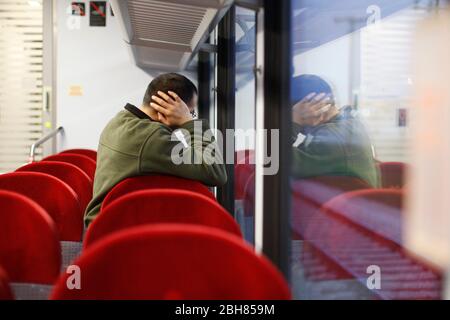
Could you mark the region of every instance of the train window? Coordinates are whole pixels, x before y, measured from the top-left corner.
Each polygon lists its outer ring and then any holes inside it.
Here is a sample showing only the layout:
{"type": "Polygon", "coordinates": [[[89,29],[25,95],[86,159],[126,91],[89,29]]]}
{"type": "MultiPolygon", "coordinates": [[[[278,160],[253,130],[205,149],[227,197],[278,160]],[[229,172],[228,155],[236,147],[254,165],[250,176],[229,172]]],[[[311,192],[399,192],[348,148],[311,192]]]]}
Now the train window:
{"type": "Polygon", "coordinates": [[[237,6],[236,9],[236,51],[235,55],[236,61],[236,80],[235,136],[235,215],[240,225],[246,240],[254,244],[254,208],[255,182],[254,174],[255,168],[254,164],[255,136],[255,112],[256,108],[255,83],[255,76],[254,72],[255,66],[256,26],[256,14],[254,11],[237,6]]]}
{"type": "Polygon", "coordinates": [[[425,255],[411,255],[406,247],[405,240],[409,175],[414,167],[414,158],[411,154],[414,141],[410,126],[415,121],[412,111],[413,90],[415,81],[413,70],[417,26],[440,8],[439,1],[326,1],[292,0],[292,41],[293,74],[291,80],[291,97],[293,132],[292,175],[292,257],[291,261],[292,281],[295,297],[303,299],[440,299],[442,294],[441,270],[425,255]]]}
{"type": "MultiPolygon", "coordinates": [[[[8,172],[27,162],[29,154],[29,146],[27,141],[32,141],[40,138],[43,131],[42,124],[44,115],[42,111],[43,99],[43,65],[44,61],[43,52],[43,40],[44,36],[43,29],[43,5],[37,1],[30,1],[20,0],[13,3],[2,1],[0,7],[2,14],[0,21],[0,53],[3,71],[0,80],[0,173],[8,172]],[[27,17],[27,23],[23,23],[23,17],[27,17]]],[[[37,159],[42,158],[43,151],[41,146],[37,151],[37,159]]]]}

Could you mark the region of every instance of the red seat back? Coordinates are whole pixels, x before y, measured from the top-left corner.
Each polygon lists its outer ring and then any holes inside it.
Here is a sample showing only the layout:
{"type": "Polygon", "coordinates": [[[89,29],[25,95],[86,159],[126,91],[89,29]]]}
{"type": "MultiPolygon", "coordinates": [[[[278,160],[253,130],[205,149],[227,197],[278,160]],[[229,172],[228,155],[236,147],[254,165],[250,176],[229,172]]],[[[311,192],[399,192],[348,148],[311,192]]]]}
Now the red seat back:
{"type": "Polygon", "coordinates": [[[205,299],[256,299],[290,299],[289,288],[281,275],[268,260],[255,254],[252,248],[235,236],[217,229],[202,226],[176,225],[167,225],[145,226],[128,229],[111,235],[88,249],[75,263],[82,270],[81,290],[68,290],[66,283],[68,275],[64,274],[58,281],[52,294],[51,299],[184,299],[190,300],[205,299]]]}
{"type": "Polygon", "coordinates": [[[60,154],[64,154],[68,153],[73,154],[78,154],[87,156],[93,160],[96,161],[97,157],[97,153],[95,150],[87,149],[70,149],[62,151],[61,150],[60,154]]]}
{"type": "Polygon", "coordinates": [[[381,184],[383,188],[402,188],[405,183],[405,177],[407,169],[407,164],[400,162],[379,162],[378,165],[381,178],[381,184]]]}
{"type": "Polygon", "coordinates": [[[221,229],[241,237],[240,229],[238,225],[228,212],[215,201],[201,194],[182,190],[165,189],[161,190],[146,190],[136,191],[122,197],[113,202],[103,210],[90,226],[85,237],[84,242],[85,247],[113,232],[127,228],[145,224],[170,223],[175,223],[198,224],[221,229]]]}
{"type": "Polygon", "coordinates": [[[141,176],[129,178],[124,180],[119,183],[108,193],[103,201],[101,210],[118,198],[131,192],[146,189],[171,189],[186,190],[202,194],[214,200],[216,199],[206,186],[197,181],[172,176],[160,175],[151,175],[147,176],[141,176]]]}
{"type": "Polygon", "coordinates": [[[0,264],[5,270],[11,282],[21,282],[47,284],[52,284],[60,272],[61,254],[57,231],[54,223],[45,211],[36,203],[30,199],[22,195],[7,191],[0,190],[0,264]]]}
{"type": "Polygon", "coordinates": [[[308,225],[314,218],[315,213],[321,208],[321,206],[331,199],[339,195],[349,191],[372,188],[372,187],[359,178],[348,176],[321,176],[312,178],[293,181],[291,185],[293,197],[292,198],[292,226],[295,232],[302,235],[308,225]]]}
{"type": "Polygon", "coordinates": [[[16,172],[39,172],[48,174],[60,179],[71,187],[79,197],[81,207],[83,212],[92,198],[92,187],[93,189],[92,181],[84,171],[72,164],[63,162],[42,161],[28,164],[16,170],[16,172]]]}
{"type": "Polygon", "coordinates": [[[47,157],[42,160],[47,161],[51,161],[66,162],[74,165],[78,167],[86,173],[91,179],[93,182],[96,168],[96,162],[87,156],[78,154],[62,153],[63,154],[58,154],[47,157]]]}
{"type": "Polygon", "coordinates": [[[0,267],[0,301],[3,300],[14,300],[14,298],[11,289],[9,285],[9,280],[4,270],[0,267]]]}
{"type": "Polygon", "coordinates": [[[83,230],[83,217],[84,213],[79,202],[78,197],[72,189],[65,183],[59,179],[48,174],[33,172],[17,172],[0,175],[0,189],[7,190],[19,193],[33,200],[43,208],[48,213],[55,223],[59,232],[60,240],[71,241],[80,241],[83,230]]]}
{"type": "Polygon", "coordinates": [[[345,193],[334,198],[329,201],[322,206],[321,211],[338,219],[342,219],[358,228],[362,228],[367,231],[378,237],[389,240],[401,245],[402,241],[401,228],[401,212],[403,208],[403,191],[390,189],[366,189],[345,193]]]}
{"type": "Polygon", "coordinates": [[[255,158],[253,150],[244,150],[238,151],[235,155],[235,164],[234,168],[235,174],[235,199],[244,199],[245,195],[245,190],[246,184],[250,177],[254,175],[255,169],[255,158]]]}

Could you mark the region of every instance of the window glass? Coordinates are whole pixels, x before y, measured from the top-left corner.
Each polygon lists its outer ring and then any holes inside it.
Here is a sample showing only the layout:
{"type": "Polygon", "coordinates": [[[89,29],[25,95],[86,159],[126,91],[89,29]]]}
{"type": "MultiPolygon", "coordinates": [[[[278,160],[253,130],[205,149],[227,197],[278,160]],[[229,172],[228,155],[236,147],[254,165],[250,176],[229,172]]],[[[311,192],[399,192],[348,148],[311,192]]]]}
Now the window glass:
{"type": "MultiPolygon", "coordinates": [[[[433,65],[431,59],[422,63],[423,70],[417,70],[424,43],[420,39],[428,39],[428,51],[440,47],[439,39],[420,34],[425,23],[435,23],[434,15],[446,10],[442,1],[361,1],[293,0],[292,48],[293,66],[291,103],[293,124],[292,185],[292,282],[295,298],[304,299],[442,299],[442,266],[435,263],[439,251],[444,251],[442,247],[416,251],[410,244],[418,241],[418,234],[411,231],[410,217],[415,214],[413,201],[418,185],[410,180],[421,167],[416,156],[417,146],[422,146],[415,135],[414,124],[423,120],[415,109],[422,72],[433,65]]],[[[433,214],[428,212],[429,218],[425,223],[433,223],[433,214]]],[[[440,30],[433,25],[430,30],[440,30]]]]}
{"type": "Polygon", "coordinates": [[[235,216],[240,225],[245,238],[249,243],[254,243],[254,196],[255,192],[254,175],[255,168],[254,163],[255,137],[255,76],[254,71],[255,65],[256,27],[255,23],[256,15],[254,11],[237,6],[236,9],[236,78],[235,141],[235,216]]]}

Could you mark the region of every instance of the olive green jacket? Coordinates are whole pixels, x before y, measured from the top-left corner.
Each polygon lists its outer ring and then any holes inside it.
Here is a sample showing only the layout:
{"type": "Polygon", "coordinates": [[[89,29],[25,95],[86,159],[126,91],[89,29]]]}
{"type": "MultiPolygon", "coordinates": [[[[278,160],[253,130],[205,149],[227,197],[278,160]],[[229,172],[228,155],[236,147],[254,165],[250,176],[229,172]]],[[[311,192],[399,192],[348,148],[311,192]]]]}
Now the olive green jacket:
{"type": "MultiPolygon", "coordinates": [[[[209,128],[206,121],[198,120],[191,121],[180,127],[191,138],[185,140],[184,144],[178,140],[173,138],[173,130],[159,122],[153,121],[143,112],[134,106],[128,104],[125,109],[119,112],[107,125],[103,131],[100,138],[97,156],[97,164],[94,182],[93,197],[85,212],[85,226],[93,221],[99,212],[103,200],[108,192],[117,184],[123,180],[130,177],[149,174],[164,174],[177,176],[189,179],[197,180],[209,186],[219,186],[226,183],[227,177],[223,160],[215,162],[211,160],[221,159],[221,155],[213,152],[205,152],[206,148],[210,149],[216,146],[213,136],[204,134],[209,128]],[[172,159],[172,154],[175,149],[180,154],[192,157],[190,163],[183,162],[177,164],[172,159]],[[202,129],[195,131],[198,139],[194,139],[194,127],[202,129]],[[199,163],[192,158],[204,160],[199,163]]],[[[220,149],[214,148],[215,152],[220,149]]]]}
{"type": "Polygon", "coordinates": [[[314,127],[303,127],[293,124],[293,135],[292,140],[297,141],[299,132],[304,139],[301,144],[295,146],[293,152],[292,175],[296,178],[307,178],[326,175],[353,176],[363,180],[373,187],[377,187],[379,183],[378,173],[373,155],[371,142],[362,122],[352,114],[351,108],[346,108],[340,112],[340,114],[328,122],[314,127]]]}

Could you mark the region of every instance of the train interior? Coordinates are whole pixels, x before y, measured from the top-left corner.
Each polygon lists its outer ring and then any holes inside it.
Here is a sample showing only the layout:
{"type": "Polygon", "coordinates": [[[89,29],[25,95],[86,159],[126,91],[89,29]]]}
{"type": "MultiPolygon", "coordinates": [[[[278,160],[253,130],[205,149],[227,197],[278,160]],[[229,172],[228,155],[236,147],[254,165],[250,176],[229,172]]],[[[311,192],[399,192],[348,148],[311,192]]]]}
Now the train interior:
{"type": "MultiPolygon", "coordinates": [[[[40,0],[0,0],[0,274],[0,300],[99,299],[227,300],[438,300],[450,298],[448,279],[450,263],[450,17],[448,0],[278,0],[120,0],[98,1],[40,0]],[[99,168],[109,161],[99,142],[108,123],[129,104],[140,108],[149,82],[166,73],[179,73],[196,84],[198,99],[191,116],[208,122],[221,152],[227,183],[215,186],[202,183],[201,177],[187,179],[170,170],[128,176],[107,190],[97,218],[87,227],[83,218],[100,187],[99,168]]],[[[135,143],[130,135],[128,149],[135,143]]]]}

